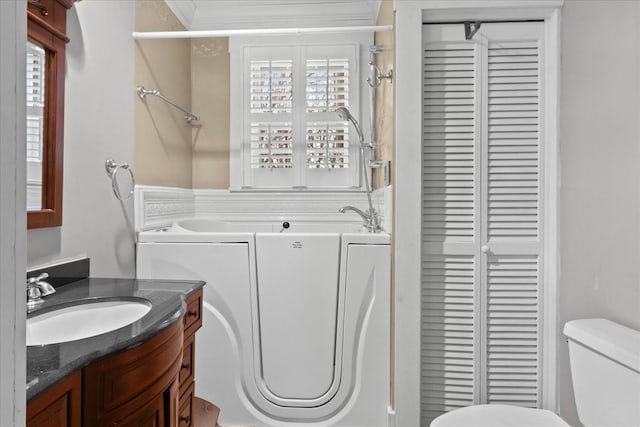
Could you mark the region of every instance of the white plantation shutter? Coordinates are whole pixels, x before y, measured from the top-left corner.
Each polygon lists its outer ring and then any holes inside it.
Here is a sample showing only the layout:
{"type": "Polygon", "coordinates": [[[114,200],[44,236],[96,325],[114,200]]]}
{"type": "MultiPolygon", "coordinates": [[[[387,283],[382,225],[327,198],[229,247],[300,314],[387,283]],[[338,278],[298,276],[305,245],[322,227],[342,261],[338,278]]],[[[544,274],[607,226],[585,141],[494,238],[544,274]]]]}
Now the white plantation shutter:
{"type": "Polygon", "coordinates": [[[540,351],[542,269],[539,260],[542,245],[540,221],[541,96],[540,82],[542,23],[507,23],[501,24],[483,24],[472,40],[465,40],[463,24],[424,25],[423,59],[422,292],[421,411],[422,425],[427,425],[439,414],[463,406],[484,403],[500,403],[536,407],[540,405],[540,351]]]}
{"type": "Polygon", "coordinates": [[[356,144],[351,144],[351,139],[357,140],[357,136],[351,132],[349,123],[341,121],[334,111],[339,107],[347,107],[357,116],[358,84],[352,81],[357,74],[356,45],[322,45],[318,46],[280,46],[245,48],[245,68],[247,75],[245,82],[246,101],[244,111],[243,150],[243,180],[245,188],[274,189],[280,190],[297,189],[353,189],[359,186],[356,144]]]}
{"type": "Polygon", "coordinates": [[[292,113],[293,60],[289,59],[270,59],[266,60],[259,60],[251,61],[250,66],[250,103],[251,113],[292,113]]]}
{"type": "Polygon", "coordinates": [[[33,43],[29,42],[27,46],[26,62],[27,102],[28,105],[44,105],[45,76],[44,72],[45,62],[45,50],[33,43]]]}
{"type": "Polygon", "coordinates": [[[306,112],[330,112],[339,107],[349,107],[349,64],[350,62],[348,58],[334,58],[328,57],[320,59],[308,59],[306,62],[306,112]]]}
{"type": "Polygon", "coordinates": [[[251,168],[286,169],[292,168],[293,152],[292,127],[292,123],[274,123],[251,123],[251,168]]]}
{"type": "Polygon", "coordinates": [[[336,120],[335,110],[340,107],[349,107],[349,66],[350,62],[348,58],[332,58],[328,57],[320,59],[306,59],[306,112],[310,120],[314,115],[317,120],[320,115],[315,113],[323,113],[324,120],[319,122],[308,120],[305,125],[307,143],[306,158],[308,168],[333,169],[345,169],[350,167],[349,150],[349,124],[336,120]]]}
{"type": "Polygon", "coordinates": [[[340,169],[349,167],[349,157],[348,126],[341,122],[332,122],[329,121],[317,123],[313,122],[307,124],[307,164],[309,168],[336,168],[340,169]]]}
{"type": "Polygon", "coordinates": [[[293,99],[293,59],[279,59],[287,56],[287,52],[282,52],[278,56],[262,60],[250,60],[250,85],[249,100],[251,116],[249,125],[250,143],[250,169],[289,169],[293,167],[292,127],[293,99]]]}
{"type": "Polygon", "coordinates": [[[27,161],[41,162],[42,156],[44,124],[45,78],[44,70],[46,61],[45,50],[32,42],[27,42],[26,67],[26,77],[27,131],[27,161]]]}
{"type": "Polygon", "coordinates": [[[27,161],[42,162],[43,121],[42,117],[32,116],[27,115],[26,125],[27,123],[26,135],[27,161]]]}

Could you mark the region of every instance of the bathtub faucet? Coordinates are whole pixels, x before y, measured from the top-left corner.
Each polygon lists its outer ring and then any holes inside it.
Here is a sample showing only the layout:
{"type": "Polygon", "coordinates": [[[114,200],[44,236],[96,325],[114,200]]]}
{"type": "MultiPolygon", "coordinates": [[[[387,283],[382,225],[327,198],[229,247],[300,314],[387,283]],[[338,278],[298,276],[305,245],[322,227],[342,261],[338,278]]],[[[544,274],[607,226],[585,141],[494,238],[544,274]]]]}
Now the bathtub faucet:
{"type": "Polygon", "coordinates": [[[348,211],[352,211],[356,213],[362,217],[363,221],[363,226],[367,228],[368,231],[372,233],[379,232],[381,229],[379,222],[379,218],[377,212],[373,208],[365,212],[360,209],[353,206],[344,206],[339,209],[339,213],[344,213],[348,211]]]}

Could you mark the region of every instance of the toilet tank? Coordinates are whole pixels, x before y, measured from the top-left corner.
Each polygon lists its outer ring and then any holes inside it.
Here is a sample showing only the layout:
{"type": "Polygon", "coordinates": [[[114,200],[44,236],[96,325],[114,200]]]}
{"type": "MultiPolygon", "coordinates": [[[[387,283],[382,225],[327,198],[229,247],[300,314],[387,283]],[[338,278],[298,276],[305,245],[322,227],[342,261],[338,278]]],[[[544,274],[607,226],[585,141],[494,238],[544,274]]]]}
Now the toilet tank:
{"type": "Polygon", "coordinates": [[[568,322],[563,329],[568,341],[571,370],[574,393],[579,419],[586,427],[599,426],[640,426],[640,332],[605,319],[583,319],[568,322]]]}

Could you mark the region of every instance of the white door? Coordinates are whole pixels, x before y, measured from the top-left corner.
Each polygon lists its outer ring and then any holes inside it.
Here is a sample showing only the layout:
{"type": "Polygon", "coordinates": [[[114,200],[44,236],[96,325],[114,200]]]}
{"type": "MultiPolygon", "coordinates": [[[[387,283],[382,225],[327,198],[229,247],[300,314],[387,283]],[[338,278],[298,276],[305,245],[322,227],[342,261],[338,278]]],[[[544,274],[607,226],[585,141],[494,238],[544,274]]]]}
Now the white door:
{"type": "Polygon", "coordinates": [[[542,233],[543,125],[543,22],[523,22],[519,23],[484,23],[471,40],[466,40],[463,24],[424,25],[423,31],[422,251],[421,404],[422,425],[427,425],[437,415],[459,407],[483,403],[497,403],[540,407],[542,275],[542,233]]]}

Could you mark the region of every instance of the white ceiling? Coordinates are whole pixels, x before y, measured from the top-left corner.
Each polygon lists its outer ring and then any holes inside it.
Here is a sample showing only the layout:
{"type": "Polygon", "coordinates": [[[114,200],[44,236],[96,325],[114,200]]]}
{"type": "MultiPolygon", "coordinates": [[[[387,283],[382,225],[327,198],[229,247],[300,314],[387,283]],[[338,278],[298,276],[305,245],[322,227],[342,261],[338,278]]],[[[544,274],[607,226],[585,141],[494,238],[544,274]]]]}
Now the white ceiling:
{"type": "Polygon", "coordinates": [[[381,0],[164,0],[188,30],[221,30],[238,29],[322,27],[375,25],[381,0]]]}

